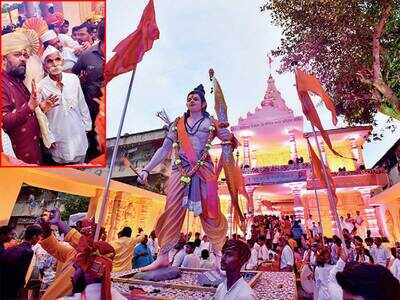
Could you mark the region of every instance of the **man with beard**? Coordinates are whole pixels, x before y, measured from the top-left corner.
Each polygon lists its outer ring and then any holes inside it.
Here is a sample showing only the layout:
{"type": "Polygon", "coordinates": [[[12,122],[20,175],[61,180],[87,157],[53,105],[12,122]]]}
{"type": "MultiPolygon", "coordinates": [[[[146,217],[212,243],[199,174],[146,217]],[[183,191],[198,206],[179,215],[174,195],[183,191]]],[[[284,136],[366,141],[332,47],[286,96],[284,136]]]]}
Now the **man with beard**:
{"type": "Polygon", "coordinates": [[[42,56],[43,65],[48,74],[39,84],[39,95],[41,99],[46,99],[47,95],[56,94],[59,100],[59,105],[46,114],[49,121],[49,128],[54,137],[55,145],[50,148],[52,159],[58,164],[80,163],[84,162],[88,145],[86,134],[92,127],[92,123],[87,105],[81,88],[79,79],[75,74],[62,72],[63,68],[63,59],[59,50],[49,45],[45,50],[42,56]]]}
{"type": "Polygon", "coordinates": [[[2,53],[3,73],[1,77],[2,91],[2,107],[3,129],[9,135],[13,149],[17,158],[27,163],[36,164],[41,164],[43,159],[41,147],[41,134],[38,122],[35,113],[35,109],[39,106],[45,112],[49,110],[53,107],[54,97],[49,97],[40,104],[37,97],[35,82],[32,80],[32,90],[31,94],[23,83],[26,73],[26,63],[32,51],[32,43],[26,32],[21,30],[2,35],[2,53]]]}

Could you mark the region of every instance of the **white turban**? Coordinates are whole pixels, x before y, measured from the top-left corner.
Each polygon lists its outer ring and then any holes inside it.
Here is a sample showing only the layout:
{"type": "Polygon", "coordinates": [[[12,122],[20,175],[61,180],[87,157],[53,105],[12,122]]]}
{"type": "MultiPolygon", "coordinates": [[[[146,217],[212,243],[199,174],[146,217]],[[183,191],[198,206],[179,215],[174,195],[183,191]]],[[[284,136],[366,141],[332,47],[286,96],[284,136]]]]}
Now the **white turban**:
{"type": "Polygon", "coordinates": [[[53,30],[49,30],[45,32],[40,36],[40,38],[43,43],[51,40],[57,38],[57,35],[55,31],[53,30]]]}
{"type": "Polygon", "coordinates": [[[50,55],[55,53],[59,53],[61,55],[60,51],[54,47],[50,45],[44,50],[44,51],[41,58],[43,63],[45,62],[46,57],[50,55]]]}

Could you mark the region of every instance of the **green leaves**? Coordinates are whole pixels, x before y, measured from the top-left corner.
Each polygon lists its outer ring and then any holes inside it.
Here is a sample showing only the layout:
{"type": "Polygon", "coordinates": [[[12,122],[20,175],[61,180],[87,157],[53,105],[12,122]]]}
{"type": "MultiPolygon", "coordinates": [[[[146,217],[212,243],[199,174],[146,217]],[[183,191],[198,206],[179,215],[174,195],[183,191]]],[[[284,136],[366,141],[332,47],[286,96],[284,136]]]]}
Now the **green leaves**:
{"type": "Polygon", "coordinates": [[[68,220],[70,215],[77,213],[83,212],[87,212],[89,205],[90,198],[80,196],[62,193],[59,193],[59,197],[64,207],[64,210],[62,210],[61,215],[62,220],[68,220]]]}
{"type": "Polygon", "coordinates": [[[297,61],[299,67],[312,72],[319,78],[333,99],[338,113],[343,115],[350,124],[356,124],[371,123],[376,112],[381,105],[376,98],[376,92],[372,84],[373,77],[372,68],[373,61],[372,50],[372,34],[381,17],[385,2],[391,4],[392,10],[380,40],[382,48],[380,53],[382,74],[383,81],[400,97],[400,0],[394,0],[381,1],[375,0],[268,0],[266,6],[270,9],[273,23],[282,28],[283,37],[279,48],[272,52],[274,56],[282,56],[282,64],[279,72],[293,71],[295,67],[292,62],[297,61]]]}

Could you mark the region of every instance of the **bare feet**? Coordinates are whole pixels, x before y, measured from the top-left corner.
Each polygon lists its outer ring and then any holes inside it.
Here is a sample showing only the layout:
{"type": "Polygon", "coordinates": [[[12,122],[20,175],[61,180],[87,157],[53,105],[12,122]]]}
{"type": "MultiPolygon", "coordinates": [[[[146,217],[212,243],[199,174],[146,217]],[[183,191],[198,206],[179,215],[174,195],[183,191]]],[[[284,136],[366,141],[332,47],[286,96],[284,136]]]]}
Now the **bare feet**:
{"type": "Polygon", "coordinates": [[[169,260],[168,253],[164,254],[159,254],[156,260],[152,263],[151,264],[140,269],[141,272],[150,271],[162,268],[169,266],[169,260]]]}

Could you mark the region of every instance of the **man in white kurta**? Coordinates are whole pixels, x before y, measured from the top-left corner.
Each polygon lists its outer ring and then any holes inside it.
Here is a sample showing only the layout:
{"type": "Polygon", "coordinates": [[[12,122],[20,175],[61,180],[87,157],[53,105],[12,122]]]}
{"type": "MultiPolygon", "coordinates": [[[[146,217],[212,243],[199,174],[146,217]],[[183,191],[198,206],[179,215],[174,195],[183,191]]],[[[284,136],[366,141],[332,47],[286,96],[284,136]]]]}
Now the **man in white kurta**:
{"type": "Polygon", "coordinates": [[[40,81],[38,86],[40,97],[45,100],[50,94],[58,95],[58,105],[46,113],[49,123],[49,128],[54,138],[55,142],[50,149],[51,154],[54,161],[59,164],[80,163],[84,162],[88,146],[88,142],[86,132],[91,130],[92,124],[88,108],[82,90],[79,79],[75,74],[62,72],[63,65],[63,61],[60,51],[51,46],[48,46],[41,57],[48,75],[40,81]]]}

